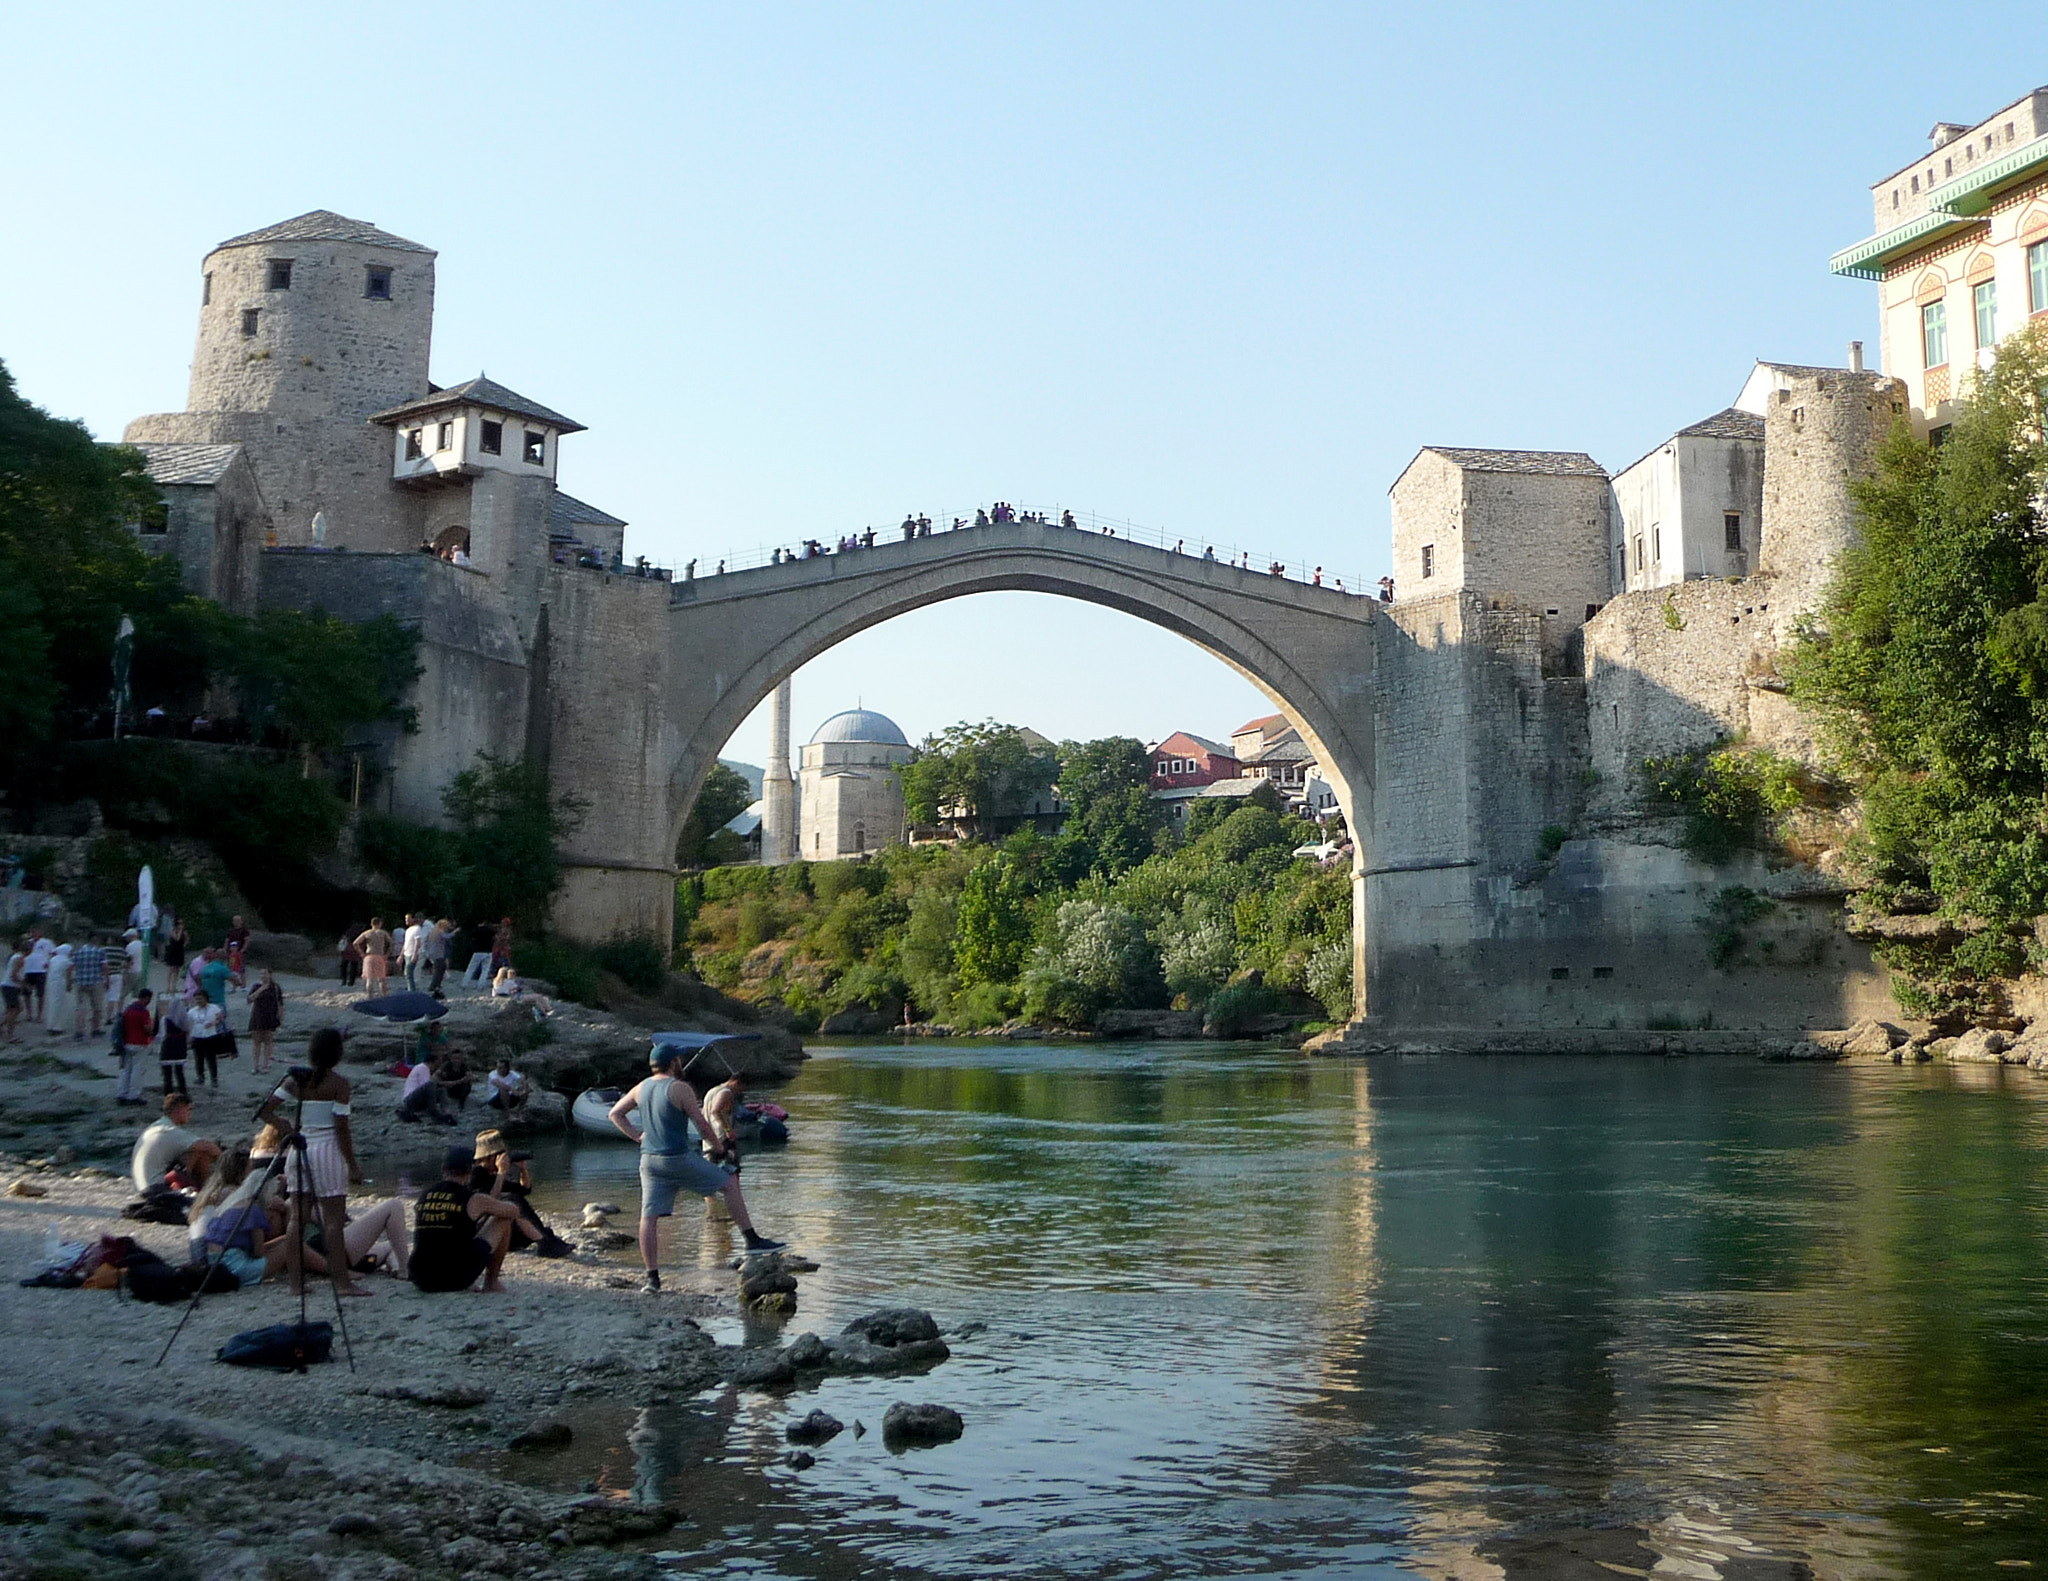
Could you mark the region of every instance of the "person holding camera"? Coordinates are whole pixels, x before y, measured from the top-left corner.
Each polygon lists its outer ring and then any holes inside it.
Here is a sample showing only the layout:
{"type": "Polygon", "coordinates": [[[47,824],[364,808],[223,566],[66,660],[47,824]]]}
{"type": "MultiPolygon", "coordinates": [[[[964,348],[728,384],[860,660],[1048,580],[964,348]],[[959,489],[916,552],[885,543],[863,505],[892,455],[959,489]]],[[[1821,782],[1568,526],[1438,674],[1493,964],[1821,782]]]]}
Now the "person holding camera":
{"type": "MultiPolygon", "coordinates": [[[[296,1126],[304,1143],[299,1157],[286,1162],[286,1181],[302,1221],[311,1223],[316,1202],[327,1247],[345,1247],[345,1202],[348,1185],[364,1183],[353,1152],[350,1113],[351,1084],[336,1072],[343,1050],[343,1038],[336,1028],[320,1028],[308,1042],[308,1067],[294,1067],[257,1116],[261,1122],[291,1130],[280,1109],[287,1100],[297,1104],[296,1126]]],[[[371,1295],[369,1290],[355,1281],[345,1257],[328,1257],[328,1270],[338,1297],[371,1295]]],[[[288,1249],[294,1295],[302,1288],[305,1272],[302,1237],[294,1235],[288,1249]]]]}
{"type": "Polygon", "coordinates": [[[503,1131],[489,1128],[477,1135],[470,1178],[473,1190],[489,1191],[502,1173],[503,1183],[496,1194],[519,1208],[522,1218],[514,1223],[508,1250],[515,1253],[532,1246],[539,1256],[552,1258],[569,1255],[573,1248],[548,1225],[531,1203],[531,1153],[510,1150],[503,1131]],[[529,1225],[540,1233],[529,1233],[529,1225]]]}
{"type": "Polygon", "coordinates": [[[490,1190],[477,1190],[471,1183],[474,1155],[469,1147],[455,1146],[445,1150],[442,1180],[424,1190],[416,1206],[410,1272],[412,1282],[422,1293],[450,1293],[470,1290],[481,1275],[485,1293],[504,1292],[499,1275],[515,1224],[538,1239],[539,1229],[523,1219],[519,1206],[502,1196],[513,1166],[508,1155],[501,1155],[490,1190]]]}

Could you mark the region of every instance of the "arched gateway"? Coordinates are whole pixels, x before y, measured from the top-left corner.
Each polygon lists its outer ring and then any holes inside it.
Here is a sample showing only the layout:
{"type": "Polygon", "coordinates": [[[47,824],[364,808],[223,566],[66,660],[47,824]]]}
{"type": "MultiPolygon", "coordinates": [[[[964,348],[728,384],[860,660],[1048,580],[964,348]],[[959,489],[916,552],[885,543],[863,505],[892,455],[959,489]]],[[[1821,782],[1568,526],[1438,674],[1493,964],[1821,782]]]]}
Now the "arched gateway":
{"type": "Polygon", "coordinates": [[[665,585],[671,601],[642,685],[621,675],[609,707],[583,685],[571,685],[582,705],[568,707],[559,693],[547,700],[549,755],[556,784],[587,802],[558,912],[562,926],[588,937],[647,930],[665,938],[672,920],[673,876],[669,859],[693,798],[730,735],[784,678],[841,641],[897,615],[968,594],[1022,590],[1071,597],[1122,611],[1176,633],[1230,664],[1265,692],[1303,736],[1335,790],[1354,838],[1354,980],[1364,1009],[1362,876],[1371,866],[1377,604],[1368,599],[1114,538],[1046,524],[1010,522],[665,585]],[[637,704],[639,728],[615,728],[637,704]]]}

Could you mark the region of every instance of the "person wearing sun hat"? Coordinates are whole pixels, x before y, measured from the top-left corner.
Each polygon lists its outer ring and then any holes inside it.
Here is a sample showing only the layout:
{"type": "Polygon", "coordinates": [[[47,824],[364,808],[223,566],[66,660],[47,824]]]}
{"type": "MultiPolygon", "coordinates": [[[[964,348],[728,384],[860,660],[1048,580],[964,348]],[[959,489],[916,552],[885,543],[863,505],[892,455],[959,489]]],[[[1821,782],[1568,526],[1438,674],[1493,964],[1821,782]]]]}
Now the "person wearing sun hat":
{"type": "Polygon", "coordinates": [[[524,1218],[514,1222],[508,1250],[515,1253],[532,1247],[539,1256],[552,1258],[567,1256],[574,1249],[547,1224],[529,1200],[533,1184],[529,1157],[512,1152],[502,1129],[493,1128],[477,1133],[471,1168],[471,1183],[474,1190],[487,1191],[498,1181],[503,1166],[503,1184],[497,1195],[518,1207],[524,1218]],[[528,1233],[529,1224],[540,1232],[536,1235],[528,1233]]]}

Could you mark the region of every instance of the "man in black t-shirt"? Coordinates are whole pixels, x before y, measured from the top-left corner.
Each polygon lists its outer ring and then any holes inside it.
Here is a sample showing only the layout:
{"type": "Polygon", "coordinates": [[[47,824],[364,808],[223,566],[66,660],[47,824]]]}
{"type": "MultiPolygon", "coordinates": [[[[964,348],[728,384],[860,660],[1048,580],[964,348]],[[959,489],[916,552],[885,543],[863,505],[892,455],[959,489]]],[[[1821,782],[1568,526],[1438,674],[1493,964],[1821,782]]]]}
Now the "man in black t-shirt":
{"type": "MultiPolygon", "coordinates": [[[[506,1176],[502,1166],[490,1191],[479,1191],[470,1186],[471,1152],[467,1147],[450,1147],[444,1155],[443,1179],[423,1192],[416,1209],[410,1276],[418,1289],[428,1293],[466,1291],[483,1275],[485,1292],[502,1292],[499,1273],[514,1224],[522,1218],[518,1208],[498,1195],[506,1176]]],[[[529,1226],[536,1239],[541,1232],[529,1226]]]]}

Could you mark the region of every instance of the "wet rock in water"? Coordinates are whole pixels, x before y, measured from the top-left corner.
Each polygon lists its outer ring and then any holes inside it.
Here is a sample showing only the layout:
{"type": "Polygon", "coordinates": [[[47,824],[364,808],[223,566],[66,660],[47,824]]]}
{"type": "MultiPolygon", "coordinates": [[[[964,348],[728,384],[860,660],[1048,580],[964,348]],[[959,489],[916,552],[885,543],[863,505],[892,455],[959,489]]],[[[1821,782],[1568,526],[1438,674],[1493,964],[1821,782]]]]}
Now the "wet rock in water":
{"type": "Polygon", "coordinates": [[[594,1231],[586,1230],[569,1238],[578,1251],[592,1254],[629,1248],[638,1245],[637,1236],[630,1232],[610,1229],[601,1229],[594,1231]]]}
{"type": "Polygon", "coordinates": [[[329,1523],[328,1532],[341,1537],[366,1535],[377,1530],[378,1524],[374,1516],[360,1512],[348,1512],[337,1516],[329,1523]]]}
{"type": "Polygon", "coordinates": [[[574,1435],[567,1423],[553,1419],[544,1419],[534,1423],[508,1441],[507,1448],[517,1451],[545,1450],[563,1447],[572,1442],[574,1435]]]}
{"type": "Polygon", "coordinates": [[[879,1310],[855,1319],[844,1327],[842,1334],[861,1336],[878,1345],[891,1347],[913,1342],[938,1340],[939,1328],[929,1313],[919,1309],[905,1307],[879,1310]]]}
{"type": "Polygon", "coordinates": [[[949,1332],[954,1339],[963,1340],[975,1337],[987,1331],[987,1323],[980,1321],[971,1321],[957,1327],[949,1332]]]}
{"type": "Polygon", "coordinates": [[[830,1357],[826,1344],[815,1333],[807,1331],[802,1333],[786,1348],[784,1355],[792,1366],[800,1370],[818,1370],[828,1366],[830,1357]]]}
{"type": "Polygon", "coordinates": [[[794,1382],[795,1370],[782,1351],[758,1349],[738,1351],[729,1365],[728,1378],[736,1387],[762,1389],[777,1387],[794,1382]]]}
{"type": "Polygon", "coordinates": [[[813,1467],[816,1463],[816,1457],[805,1451],[798,1450],[790,1453],[785,1457],[786,1463],[794,1469],[803,1470],[813,1467]]]}
{"type": "Polygon", "coordinates": [[[844,1424],[821,1409],[813,1409],[807,1416],[785,1427],[785,1437],[789,1442],[801,1444],[819,1444],[827,1442],[844,1429],[844,1424]]]}
{"type": "Polygon", "coordinates": [[[607,1499],[598,1499],[572,1509],[562,1525],[576,1544],[608,1544],[631,1539],[656,1535],[671,1529],[682,1520],[681,1511],[672,1505],[619,1504],[607,1499]]]}
{"type": "Polygon", "coordinates": [[[159,1547],[160,1539],[154,1532],[138,1529],[122,1533],[115,1541],[116,1547],[126,1558],[141,1558],[152,1553],[159,1547]]]}
{"type": "Polygon", "coordinates": [[[885,1443],[892,1445],[925,1445],[951,1442],[964,1434],[964,1421],[958,1412],[940,1405],[897,1402],[890,1406],[884,1416],[883,1433],[885,1443]]]}

